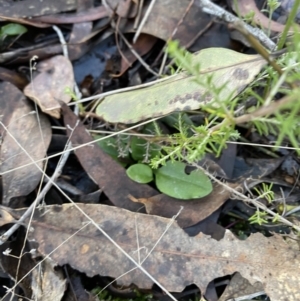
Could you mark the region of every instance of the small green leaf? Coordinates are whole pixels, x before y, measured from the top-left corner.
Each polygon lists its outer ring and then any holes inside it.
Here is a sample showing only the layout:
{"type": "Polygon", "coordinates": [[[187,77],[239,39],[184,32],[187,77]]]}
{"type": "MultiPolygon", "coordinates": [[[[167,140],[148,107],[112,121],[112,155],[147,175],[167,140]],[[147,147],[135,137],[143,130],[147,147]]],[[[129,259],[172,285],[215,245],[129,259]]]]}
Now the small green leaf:
{"type": "Polygon", "coordinates": [[[189,175],[184,172],[185,164],[181,162],[174,162],[168,161],[165,166],[162,167],[155,171],[156,180],[156,184],[159,190],[164,193],[172,197],[186,200],[190,199],[203,197],[211,193],[212,189],[212,185],[210,179],[200,170],[196,170],[192,171],[189,175]]]}
{"type": "Polygon", "coordinates": [[[0,36],[10,36],[19,35],[23,34],[27,32],[27,28],[22,25],[18,24],[11,23],[1,27],[0,34],[0,36]]]}
{"type": "Polygon", "coordinates": [[[148,165],[142,164],[134,164],[128,168],[126,172],[130,179],[131,179],[136,182],[144,184],[144,183],[148,183],[152,181],[153,179],[153,174],[152,170],[148,165]]]}

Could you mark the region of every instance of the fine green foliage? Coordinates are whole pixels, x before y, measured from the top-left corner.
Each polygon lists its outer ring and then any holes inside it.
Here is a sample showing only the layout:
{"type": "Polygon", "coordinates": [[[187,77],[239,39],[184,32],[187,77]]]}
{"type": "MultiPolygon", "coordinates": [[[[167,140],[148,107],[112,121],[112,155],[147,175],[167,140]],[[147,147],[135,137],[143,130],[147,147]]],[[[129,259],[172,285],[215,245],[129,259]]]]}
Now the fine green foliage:
{"type": "Polygon", "coordinates": [[[123,136],[112,137],[106,138],[104,140],[105,135],[96,135],[95,134],[94,139],[104,138],[103,139],[98,141],[97,143],[102,150],[109,155],[115,160],[125,167],[126,163],[124,162],[128,161],[129,157],[129,150],[127,146],[128,141],[129,137],[127,135],[123,136]]]}
{"type": "Polygon", "coordinates": [[[144,184],[147,183],[151,182],[153,179],[153,173],[151,168],[147,165],[139,163],[140,164],[135,164],[130,166],[126,171],[127,174],[129,178],[136,182],[144,184]]]}
{"type": "MultiPolygon", "coordinates": [[[[300,102],[298,102],[299,88],[291,89],[283,85],[285,83],[292,83],[299,82],[300,78],[300,70],[299,66],[300,58],[299,34],[295,34],[293,43],[289,52],[278,60],[279,65],[284,69],[283,74],[280,75],[270,67],[261,73],[242,94],[230,102],[222,101],[218,101],[218,95],[222,89],[214,87],[210,81],[206,82],[207,88],[210,88],[210,92],[216,95],[213,102],[201,107],[202,114],[206,123],[199,126],[192,126],[193,135],[191,135],[179,116],[177,125],[178,133],[174,134],[170,137],[169,143],[163,146],[159,156],[151,160],[152,167],[156,168],[170,160],[186,161],[191,163],[203,158],[206,153],[214,153],[219,156],[227,141],[239,139],[239,133],[235,130],[237,118],[242,114],[237,114],[237,109],[241,106],[241,102],[247,100],[250,96],[256,98],[256,104],[246,109],[242,113],[250,115],[257,112],[267,106],[269,107],[265,114],[255,114],[249,117],[246,122],[243,122],[243,126],[249,128],[253,127],[262,135],[273,135],[276,137],[275,146],[280,146],[284,141],[288,141],[299,152],[299,144],[300,130],[298,116],[300,109],[300,102]],[[287,99],[285,99],[281,107],[276,107],[273,98],[279,93],[286,95],[287,99]],[[265,87],[266,95],[261,95],[256,92],[261,87],[265,87]],[[218,106],[214,105],[218,102],[218,106]]],[[[195,74],[200,66],[196,67],[191,63],[190,55],[185,50],[180,48],[177,43],[170,43],[168,50],[170,54],[176,59],[178,65],[189,71],[190,73],[195,74]]],[[[206,85],[202,80],[201,85],[206,85]]],[[[196,73],[196,81],[199,78],[196,73]]]]}
{"type": "Polygon", "coordinates": [[[297,14],[299,6],[300,6],[300,0],[295,0],[292,8],[288,16],[285,27],[283,33],[282,33],[279,41],[277,47],[278,50],[282,49],[286,42],[290,28],[291,28],[297,14]]]}
{"type": "Polygon", "coordinates": [[[239,136],[238,132],[233,129],[230,125],[225,125],[217,131],[213,132],[209,129],[215,121],[197,127],[193,126],[192,129],[194,134],[190,136],[189,129],[182,121],[181,115],[179,115],[177,129],[178,127],[178,133],[171,135],[169,144],[163,146],[160,155],[151,160],[151,165],[153,168],[157,168],[161,165],[165,165],[167,160],[176,161],[176,160],[185,161],[192,163],[202,159],[206,153],[215,153],[218,157],[225,146],[227,141],[237,139],[239,136]]]}
{"type": "Polygon", "coordinates": [[[211,182],[207,176],[200,170],[196,170],[192,171],[189,175],[184,172],[185,164],[181,162],[174,162],[168,161],[166,165],[156,170],[155,171],[156,184],[159,190],[164,193],[175,198],[184,199],[191,199],[203,197],[209,194],[212,190],[212,186],[211,182]]]}
{"type": "MultiPolygon", "coordinates": [[[[157,144],[143,138],[142,137],[132,136],[130,139],[130,148],[131,156],[135,161],[143,163],[149,163],[152,158],[156,157],[159,153],[161,149],[161,147],[157,144]]],[[[147,135],[153,135],[160,136],[161,134],[161,130],[159,126],[156,122],[152,122],[149,124],[145,125],[141,132],[147,135]]]]}
{"type": "Polygon", "coordinates": [[[274,202],[274,192],[272,191],[273,183],[272,183],[269,185],[265,184],[267,183],[262,183],[262,188],[260,189],[256,187],[254,188],[256,192],[257,192],[260,197],[261,198],[265,198],[270,204],[273,200],[274,202]]]}
{"type": "Polygon", "coordinates": [[[271,31],[270,27],[272,18],[272,16],[275,10],[279,7],[280,7],[281,3],[277,0],[268,0],[267,3],[268,11],[267,11],[269,19],[268,33],[267,33],[269,37],[271,32],[271,31]]]}
{"type": "Polygon", "coordinates": [[[249,219],[250,224],[256,224],[260,225],[268,223],[268,220],[267,222],[266,218],[268,214],[266,212],[262,211],[261,211],[257,208],[256,212],[253,216],[252,215],[249,219]]]}
{"type": "MultiPolygon", "coordinates": [[[[261,187],[255,187],[254,189],[258,195],[260,199],[265,199],[269,202],[267,203],[272,203],[274,200],[274,192],[272,191],[273,185],[273,183],[270,184],[262,183],[261,187]]],[[[268,223],[268,219],[269,220],[273,222],[277,222],[278,216],[276,216],[272,218],[268,216],[267,212],[261,211],[258,207],[254,215],[252,215],[249,219],[250,224],[258,224],[260,225],[268,223]]]]}
{"type": "Polygon", "coordinates": [[[159,145],[152,143],[146,140],[139,137],[132,137],[131,140],[130,144],[131,150],[131,155],[134,160],[138,162],[144,162],[148,163],[150,159],[155,157],[158,155],[161,148],[159,145]]]}

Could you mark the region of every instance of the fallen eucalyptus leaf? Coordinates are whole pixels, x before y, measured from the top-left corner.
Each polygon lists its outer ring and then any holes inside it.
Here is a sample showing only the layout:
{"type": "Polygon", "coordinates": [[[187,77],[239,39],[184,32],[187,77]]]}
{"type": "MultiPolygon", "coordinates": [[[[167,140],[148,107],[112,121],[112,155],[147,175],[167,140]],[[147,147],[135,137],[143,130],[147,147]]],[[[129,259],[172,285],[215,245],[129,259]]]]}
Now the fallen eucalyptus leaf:
{"type": "Polygon", "coordinates": [[[66,88],[72,89],[74,85],[74,77],[72,64],[67,58],[61,55],[57,55],[47,60],[40,62],[37,66],[38,73],[31,83],[26,86],[24,90],[24,94],[38,104],[38,105],[43,112],[55,118],[60,118],[60,106],[59,101],[66,103],[70,102],[71,98],[71,95],[66,93],[66,88]]]}
{"type": "MultiPolygon", "coordinates": [[[[199,109],[201,105],[214,101],[211,93],[202,87],[195,81],[195,77],[183,72],[164,81],[155,82],[150,86],[121,93],[107,96],[97,107],[96,112],[100,117],[111,123],[135,123],[145,119],[165,115],[175,111],[182,111],[199,109]]],[[[216,88],[224,87],[219,94],[220,100],[225,100],[233,98],[245,88],[255,77],[266,63],[259,55],[248,55],[239,53],[228,49],[218,48],[208,48],[201,51],[194,55],[193,63],[200,64],[199,77],[204,80],[212,77],[212,83],[216,88]]]]}
{"type": "MultiPolygon", "coordinates": [[[[171,219],[137,213],[110,206],[95,204],[76,204],[81,210],[97,223],[97,228],[72,204],[62,205],[46,206],[35,210],[30,227],[32,231],[28,231],[29,239],[39,243],[38,251],[49,256],[60,265],[67,264],[91,277],[99,274],[115,278],[119,277],[116,282],[125,286],[134,283],[141,289],[150,289],[154,283],[146,275],[137,268],[132,270],[136,266],[104,236],[98,227],[102,229],[136,261],[140,260],[143,267],[162,285],[171,292],[181,292],[187,285],[196,284],[204,294],[208,284],[217,277],[221,277],[238,272],[252,284],[262,282],[265,291],[273,301],[296,301],[300,300],[299,284],[300,280],[300,254],[298,249],[284,241],[280,235],[276,234],[271,237],[265,237],[259,233],[253,234],[245,240],[241,241],[227,230],[223,239],[218,241],[201,233],[194,237],[189,237],[175,222],[170,226],[171,219]],[[168,226],[168,231],[162,236],[168,226]]],[[[24,213],[24,209],[9,209],[1,206],[16,219],[24,213]]]]}
{"type": "Polygon", "coordinates": [[[41,114],[37,116],[38,112],[35,112],[33,106],[17,88],[10,83],[3,81],[0,85],[0,121],[8,128],[9,135],[3,126],[0,126],[3,137],[0,154],[0,173],[2,176],[2,205],[12,206],[13,200],[18,197],[27,195],[36,188],[42,176],[41,168],[45,165],[40,159],[45,157],[51,138],[51,126],[49,121],[45,115],[41,114]],[[26,165],[34,161],[40,161],[35,164],[26,165]]]}

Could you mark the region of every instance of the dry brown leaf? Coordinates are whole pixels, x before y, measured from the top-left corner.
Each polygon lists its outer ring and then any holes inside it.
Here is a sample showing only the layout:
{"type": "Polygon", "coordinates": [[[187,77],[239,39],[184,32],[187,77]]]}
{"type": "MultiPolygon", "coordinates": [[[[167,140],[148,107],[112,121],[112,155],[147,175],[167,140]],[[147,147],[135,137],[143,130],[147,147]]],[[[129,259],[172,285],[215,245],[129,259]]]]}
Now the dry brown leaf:
{"type": "Polygon", "coordinates": [[[28,84],[28,80],[27,79],[24,75],[12,70],[6,68],[0,67],[0,79],[3,81],[7,81],[11,83],[17,87],[21,90],[28,84]]]}
{"type": "MultiPolygon", "coordinates": [[[[171,220],[164,218],[136,213],[114,207],[103,205],[77,204],[81,210],[97,223],[97,227],[72,204],[65,204],[61,206],[49,206],[36,210],[31,225],[33,231],[29,232],[29,237],[39,243],[39,251],[45,255],[51,253],[51,258],[60,265],[69,264],[74,268],[91,276],[100,274],[116,278],[122,275],[116,282],[125,285],[136,284],[139,288],[148,289],[152,288],[153,282],[137,268],[124,275],[136,266],[104,236],[98,227],[102,229],[137,262],[139,257],[143,267],[162,285],[168,290],[174,292],[180,292],[188,285],[194,283],[204,292],[209,282],[218,277],[238,272],[252,284],[260,281],[272,301],[300,301],[299,280],[300,256],[299,251],[289,245],[278,234],[268,238],[259,233],[254,234],[244,241],[239,240],[231,232],[226,231],[224,239],[217,241],[201,233],[194,237],[190,237],[174,222],[160,240],[171,220]],[[73,234],[80,229],[77,235],[73,234]]],[[[16,218],[23,214],[25,210],[10,210],[11,214],[16,218]]]]}
{"type": "MultiPolygon", "coordinates": [[[[7,128],[9,132],[8,134],[2,125],[1,128],[3,135],[3,142],[1,146],[0,161],[1,159],[0,170],[0,174],[27,164],[44,158],[51,139],[51,128],[48,119],[41,113],[38,120],[32,105],[16,87],[9,83],[5,82],[0,83],[0,115],[3,116],[2,122],[7,128]],[[21,149],[25,149],[31,158],[21,149]],[[14,139],[22,146],[22,148],[16,143],[14,139]]],[[[32,164],[22,168],[6,173],[2,175],[3,193],[3,200],[2,204],[9,205],[11,199],[15,197],[28,195],[37,185],[41,178],[42,173],[36,165],[32,164]]],[[[36,164],[41,168],[43,167],[43,161],[36,164]]]]}
{"type": "MultiPolygon", "coordinates": [[[[28,300],[32,297],[31,278],[31,274],[26,274],[30,271],[35,267],[36,263],[32,258],[28,247],[28,243],[24,244],[24,240],[26,236],[26,231],[24,227],[22,227],[15,233],[13,238],[3,243],[0,247],[0,268],[1,274],[5,273],[5,274],[10,276],[10,278],[15,280],[18,279],[18,286],[12,295],[21,293],[20,292],[19,288],[23,289],[24,299],[28,300]]],[[[15,298],[1,298],[1,301],[16,300],[15,298]]],[[[1,285],[3,285],[3,278],[1,278],[1,285]]]]}
{"type": "MultiPolygon", "coordinates": [[[[148,198],[140,198],[136,200],[135,198],[129,198],[133,201],[136,201],[145,205],[146,210],[148,214],[156,215],[168,218],[172,218],[172,216],[176,215],[182,206],[183,208],[181,212],[177,219],[178,224],[183,228],[191,226],[203,220],[214,212],[224,204],[230,197],[231,193],[222,186],[217,184],[213,184],[213,189],[211,193],[207,196],[199,199],[194,199],[190,201],[184,200],[179,200],[168,196],[163,194],[156,195],[152,197],[148,198]]],[[[242,188],[239,184],[235,183],[228,183],[227,185],[233,188],[237,189],[237,187],[242,188]]]]}
{"type": "Polygon", "coordinates": [[[0,1],[0,7],[1,17],[3,16],[19,18],[25,17],[29,18],[35,16],[44,15],[45,13],[50,14],[56,14],[60,12],[64,12],[76,9],[77,1],[75,0],[62,1],[60,0],[53,0],[50,2],[46,2],[38,0],[30,0],[25,2],[23,1],[17,2],[19,1],[0,1]]]}
{"type": "Polygon", "coordinates": [[[30,84],[25,87],[24,92],[25,95],[30,98],[38,104],[42,111],[51,116],[55,118],[60,118],[60,109],[59,100],[68,103],[71,99],[71,95],[65,92],[67,87],[73,92],[74,81],[74,77],[72,65],[70,61],[65,57],[61,55],[58,55],[53,57],[38,64],[37,68],[40,73],[36,76],[30,84]]]}
{"type": "Polygon", "coordinates": [[[133,18],[136,16],[138,7],[137,3],[134,2],[136,1],[128,0],[107,0],[107,3],[112,10],[113,11],[120,17],[123,18],[133,18]]]}
{"type": "Polygon", "coordinates": [[[16,222],[14,218],[13,218],[11,214],[10,214],[6,211],[1,208],[0,209],[1,219],[0,223],[0,227],[4,226],[3,225],[16,222]]]}
{"type": "Polygon", "coordinates": [[[66,287],[66,281],[61,270],[54,269],[55,265],[53,261],[49,258],[45,258],[41,263],[41,269],[34,269],[32,272],[32,283],[31,285],[33,293],[32,299],[42,301],[60,301],[64,295],[66,287]]]}
{"type": "MultiPolygon", "coordinates": [[[[147,21],[143,26],[141,32],[147,34],[148,34],[166,41],[171,38],[174,39],[179,40],[182,45],[189,44],[199,33],[203,29],[207,26],[211,19],[210,16],[202,12],[200,8],[195,4],[190,7],[190,1],[175,0],[156,0],[154,5],[147,19],[147,21]]],[[[125,32],[133,31],[134,24],[134,20],[128,21],[125,32]]],[[[146,3],[143,7],[141,20],[142,20],[151,2],[146,3]]]]}
{"type": "Polygon", "coordinates": [[[221,297],[220,297],[218,301],[227,301],[228,299],[242,297],[240,296],[245,296],[256,293],[256,292],[260,292],[264,290],[262,284],[259,282],[255,283],[251,285],[248,280],[244,279],[240,274],[241,273],[236,273],[231,279],[229,284],[226,288],[221,297]]]}

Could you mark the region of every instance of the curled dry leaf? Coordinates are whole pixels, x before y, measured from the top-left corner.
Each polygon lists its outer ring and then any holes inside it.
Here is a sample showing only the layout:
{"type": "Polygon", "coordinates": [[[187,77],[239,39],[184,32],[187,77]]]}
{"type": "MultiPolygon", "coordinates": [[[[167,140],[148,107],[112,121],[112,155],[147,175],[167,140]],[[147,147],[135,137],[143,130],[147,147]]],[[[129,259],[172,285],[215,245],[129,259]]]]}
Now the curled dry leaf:
{"type": "Polygon", "coordinates": [[[0,227],[4,226],[3,225],[11,223],[16,222],[10,213],[0,208],[1,221],[0,222],[0,227]]]}
{"type": "MultiPolygon", "coordinates": [[[[259,233],[254,234],[244,241],[237,239],[231,232],[226,231],[224,238],[218,241],[201,233],[194,237],[190,237],[174,222],[162,237],[164,232],[170,224],[171,220],[164,218],[137,213],[114,207],[103,205],[77,204],[78,208],[73,204],[65,204],[61,206],[47,206],[35,211],[31,225],[34,230],[29,233],[29,238],[39,243],[39,250],[43,255],[48,255],[60,265],[68,264],[91,277],[98,274],[118,278],[117,282],[124,285],[136,284],[139,288],[148,289],[152,288],[153,282],[143,273],[122,253],[103,234],[102,229],[137,262],[141,263],[143,267],[162,285],[168,290],[174,292],[180,292],[188,285],[195,283],[204,293],[207,286],[213,279],[238,272],[251,283],[261,282],[266,292],[270,297],[272,301],[300,301],[299,280],[300,257],[299,250],[288,244],[278,234],[268,238],[259,233]],[[90,223],[92,218],[95,224],[90,223]]],[[[9,210],[16,220],[25,211],[21,210],[9,210]]]]}
{"type": "Polygon", "coordinates": [[[59,100],[68,103],[71,99],[71,95],[65,92],[67,88],[73,91],[74,81],[74,77],[72,65],[70,61],[66,57],[59,55],[53,57],[38,64],[37,69],[39,73],[33,80],[30,84],[26,86],[24,90],[24,94],[38,104],[42,111],[51,116],[55,118],[60,118],[60,109],[59,100]]]}
{"type": "Polygon", "coordinates": [[[37,112],[35,112],[33,107],[20,91],[11,84],[6,82],[0,83],[0,115],[3,116],[1,130],[3,137],[3,142],[1,146],[0,161],[1,159],[0,170],[0,174],[2,174],[3,194],[3,204],[9,205],[11,199],[15,197],[28,195],[37,185],[41,178],[42,174],[38,167],[43,168],[43,162],[40,162],[26,166],[25,165],[44,158],[51,139],[51,129],[50,124],[46,116],[41,113],[37,119],[37,112]],[[24,168],[15,169],[22,166],[24,168]],[[3,125],[7,128],[7,132],[3,125]]]}
{"type": "MultiPolygon", "coordinates": [[[[135,123],[146,119],[165,115],[175,111],[197,110],[202,105],[214,100],[211,93],[196,82],[194,77],[183,72],[166,80],[155,83],[151,86],[138,89],[138,85],[135,90],[108,96],[101,102],[96,111],[99,116],[108,122],[117,123],[135,123]]],[[[207,81],[208,77],[212,77],[210,85],[214,85],[217,88],[224,86],[218,96],[220,100],[226,100],[234,97],[246,87],[255,77],[266,63],[259,55],[245,55],[231,50],[220,48],[207,48],[194,55],[193,64],[200,64],[200,71],[199,69],[200,80],[207,81]]]]}

